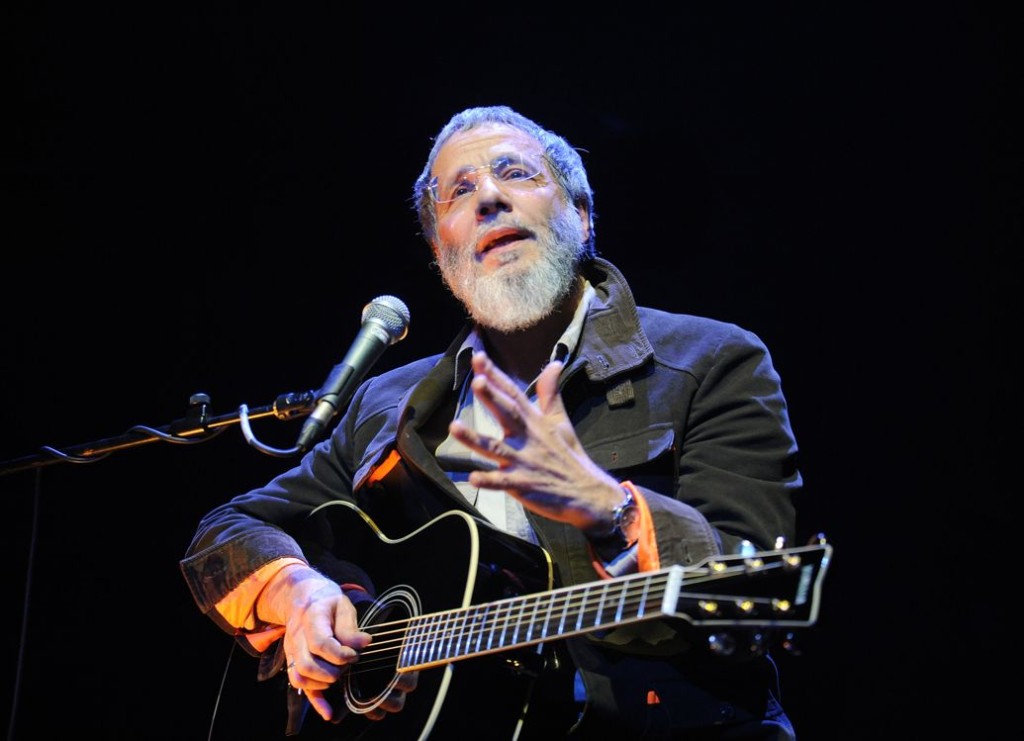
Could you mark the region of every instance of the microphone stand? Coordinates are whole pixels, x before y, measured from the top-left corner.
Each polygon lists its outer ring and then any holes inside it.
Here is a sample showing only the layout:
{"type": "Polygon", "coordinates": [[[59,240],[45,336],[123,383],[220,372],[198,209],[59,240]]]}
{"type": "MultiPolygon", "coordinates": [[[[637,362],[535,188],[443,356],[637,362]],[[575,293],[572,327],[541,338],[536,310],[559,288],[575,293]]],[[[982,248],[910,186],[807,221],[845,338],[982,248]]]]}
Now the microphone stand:
{"type": "Polygon", "coordinates": [[[102,459],[114,452],[158,441],[189,445],[205,442],[220,434],[232,424],[239,423],[248,443],[263,453],[277,457],[289,457],[303,452],[302,448],[279,449],[262,444],[252,433],[249,421],[272,416],[280,420],[289,420],[312,413],[316,400],[314,391],[281,394],[272,404],[250,410],[244,403],[240,406],[237,413],[217,416],[210,416],[210,396],[202,392],[191,395],[185,417],[159,428],[137,425],[119,436],[67,447],[62,450],[43,445],[40,453],[0,462],[0,476],[20,471],[39,468],[58,463],[92,463],[102,459]]]}

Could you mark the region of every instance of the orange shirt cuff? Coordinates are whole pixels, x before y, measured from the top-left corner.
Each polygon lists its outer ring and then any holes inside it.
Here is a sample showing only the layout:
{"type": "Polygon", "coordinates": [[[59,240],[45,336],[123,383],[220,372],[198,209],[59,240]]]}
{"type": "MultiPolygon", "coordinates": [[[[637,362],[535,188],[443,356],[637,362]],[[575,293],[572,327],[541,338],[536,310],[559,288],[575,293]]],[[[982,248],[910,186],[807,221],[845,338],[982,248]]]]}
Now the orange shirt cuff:
{"type": "MultiPolygon", "coordinates": [[[[630,523],[628,532],[624,533],[627,543],[636,544],[637,572],[654,571],[660,569],[660,558],[658,552],[655,529],[649,508],[639,489],[631,481],[624,481],[620,484],[632,493],[639,515],[630,523]]],[[[595,569],[602,578],[607,579],[613,578],[599,558],[594,557],[592,561],[595,569]]]]}
{"type": "Polygon", "coordinates": [[[224,620],[241,632],[257,631],[257,622],[255,607],[258,596],[269,581],[285,567],[294,564],[307,565],[303,560],[293,557],[282,557],[269,562],[249,576],[237,587],[216,604],[215,608],[224,620]]]}
{"type": "Polygon", "coordinates": [[[627,539],[630,543],[636,540],[638,546],[638,571],[643,572],[661,569],[653,519],[648,504],[638,488],[631,481],[625,481],[620,484],[631,492],[636,502],[639,514],[631,528],[631,532],[627,533],[627,539]]]}

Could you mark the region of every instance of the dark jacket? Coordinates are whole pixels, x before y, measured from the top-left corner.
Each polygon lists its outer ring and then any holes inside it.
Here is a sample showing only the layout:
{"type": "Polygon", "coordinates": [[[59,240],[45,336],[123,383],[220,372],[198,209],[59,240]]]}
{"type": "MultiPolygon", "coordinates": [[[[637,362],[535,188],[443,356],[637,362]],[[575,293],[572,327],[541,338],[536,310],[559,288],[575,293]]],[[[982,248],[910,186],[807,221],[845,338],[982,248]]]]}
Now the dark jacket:
{"type": "MultiPolygon", "coordinates": [[[[661,564],[694,565],[711,556],[735,552],[743,539],[769,550],[780,536],[789,544],[795,536],[794,495],[802,484],[786,402],[768,350],[756,335],[730,323],[636,306],[626,281],[615,267],[599,257],[584,268],[596,291],[576,353],[562,373],[561,393],[579,438],[593,461],[616,477],[639,485],[651,512],[661,564]]],[[[364,381],[330,436],[307,454],[295,468],[211,511],[202,521],[180,567],[200,609],[230,634],[236,631],[220,619],[213,606],[257,568],[276,557],[305,555],[289,533],[299,538],[307,554],[343,555],[338,579],[373,582],[373,575],[344,564],[350,561],[372,573],[344,532],[326,536],[311,525],[313,508],[335,499],[355,503],[387,540],[404,539],[452,508],[476,515],[430,454],[453,411],[454,356],[471,327],[465,326],[444,354],[418,360],[364,381]]],[[[651,621],[598,635],[587,634],[560,641],[586,679],[588,703],[578,728],[616,729],[627,737],[666,737],[676,730],[750,720],[775,711],[768,692],[774,685],[771,663],[765,656],[723,659],[706,650],[706,635],[685,624],[651,621]]],[[[529,514],[552,568],[555,587],[599,581],[585,537],[573,527],[529,514]]],[[[424,562],[442,567],[442,553],[423,553],[424,562]]],[[[562,696],[545,690],[535,703],[562,696]]],[[[555,651],[547,663],[565,662],[555,651]]],[[[388,585],[368,583],[371,593],[388,585]]]]}

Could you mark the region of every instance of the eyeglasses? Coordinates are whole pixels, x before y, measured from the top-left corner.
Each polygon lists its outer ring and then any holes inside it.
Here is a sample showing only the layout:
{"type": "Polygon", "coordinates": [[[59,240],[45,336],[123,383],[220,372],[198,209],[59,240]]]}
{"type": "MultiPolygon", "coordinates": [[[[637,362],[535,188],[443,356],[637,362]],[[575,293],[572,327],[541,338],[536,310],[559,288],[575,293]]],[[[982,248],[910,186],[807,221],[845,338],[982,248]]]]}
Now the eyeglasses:
{"type": "Polygon", "coordinates": [[[504,186],[517,190],[537,186],[534,180],[543,170],[542,164],[518,153],[499,156],[488,165],[461,170],[449,179],[442,181],[436,176],[429,182],[429,189],[436,204],[446,204],[460,200],[475,192],[478,188],[481,175],[486,171],[504,186]]]}

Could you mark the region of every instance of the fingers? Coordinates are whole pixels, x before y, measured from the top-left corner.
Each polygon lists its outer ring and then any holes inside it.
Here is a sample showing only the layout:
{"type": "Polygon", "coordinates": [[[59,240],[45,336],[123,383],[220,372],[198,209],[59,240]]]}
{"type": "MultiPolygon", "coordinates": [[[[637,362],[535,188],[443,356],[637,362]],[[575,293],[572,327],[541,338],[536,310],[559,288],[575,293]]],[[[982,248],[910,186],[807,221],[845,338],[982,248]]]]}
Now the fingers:
{"type": "Polygon", "coordinates": [[[566,415],[559,388],[559,380],[564,365],[559,361],[552,361],[545,366],[537,380],[535,388],[537,397],[537,405],[543,414],[557,414],[566,415]]]}
{"type": "MultiPolygon", "coordinates": [[[[347,667],[358,659],[358,651],[344,644],[341,649],[342,657],[338,663],[313,655],[307,651],[297,651],[293,657],[289,658],[286,666],[289,684],[307,697],[314,710],[325,720],[331,720],[335,711],[323,693],[340,679],[347,667]]],[[[355,631],[356,636],[365,635],[368,640],[370,635],[355,631]]]]}
{"type": "Polygon", "coordinates": [[[329,702],[324,697],[321,691],[317,690],[312,690],[304,692],[311,706],[324,721],[331,721],[333,717],[333,709],[329,702]]]}
{"type": "Polygon", "coordinates": [[[388,695],[378,706],[368,713],[367,717],[373,720],[380,720],[386,717],[388,713],[395,713],[400,711],[404,708],[407,693],[416,689],[419,673],[415,672],[398,673],[395,686],[388,695]]]}
{"type": "Polygon", "coordinates": [[[323,696],[323,692],[336,682],[349,665],[358,660],[360,651],[372,641],[372,635],[358,629],[356,612],[350,600],[342,594],[335,592],[315,599],[290,616],[285,635],[286,666],[289,684],[300,692],[306,694],[312,707],[327,721],[334,714],[331,705],[323,696]]]}
{"type": "Polygon", "coordinates": [[[409,692],[415,690],[418,684],[419,671],[401,673],[398,677],[397,688],[405,692],[409,692]]]}
{"type": "Polygon", "coordinates": [[[456,419],[449,424],[449,430],[455,438],[481,455],[496,462],[499,467],[506,466],[513,459],[518,449],[507,440],[481,434],[456,419]]]}
{"type": "Polygon", "coordinates": [[[565,415],[558,387],[561,372],[564,366],[560,361],[549,362],[538,377],[536,387],[537,405],[532,404],[525,394],[508,375],[496,366],[483,351],[475,353],[472,359],[474,378],[472,383],[474,394],[488,409],[502,425],[507,435],[515,435],[524,432],[529,417],[539,412],[544,415],[565,415]]]}
{"type": "Polygon", "coordinates": [[[524,429],[525,421],[525,415],[529,413],[528,407],[529,403],[517,388],[512,392],[516,395],[511,395],[502,390],[501,386],[485,375],[475,375],[471,383],[473,393],[478,402],[484,406],[501,426],[507,435],[514,435],[519,433],[524,429]]]}
{"type": "Polygon", "coordinates": [[[473,354],[472,363],[474,378],[472,384],[475,395],[488,406],[499,421],[508,421],[520,427],[525,411],[529,409],[530,403],[526,396],[515,382],[493,363],[486,353],[480,351],[473,354]]]}
{"type": "Polygon", "coordinates": [[[319,681],[302,674],[295,659],[291,659],[288,663],[286,668],[289,685],[297,690],[300,694],[304,694],[317,714],[326,721],[330,721],[333,716],[333,708],[322,692],[331,685],[333,681],[325,682],[319,681]]]}
{"type": "MultiPolygon", "coordinates": [[[[290,660],[287,667],[290,685],[306,696],[312,708],[326,721],[331,721],[334,716],[334,709],[323,693],[333,682],[321,683],[300,672],[297,660],[290,660]]],[[[373,720],[381,720],[391,713],[399,712],[404,708],[407,693],[415,690],[418,684],[419,672],[407,672],[398,674],[395,685],[387,696],[374,708],[366,713],[367,718],[373,720]]]]}
{"type": "MultiPolygon", "coordinates": [[[[473,354],[472,362],[474,373],[472,387],[476,399],[485,406],[502,428],[503,434],[494,436],[482,434],[458,421],[453,421],[448,427],[454,438],[495,463],[500,470],[519,469],[521,476],[530,472],[536,473],[544,468],[541,460],[551,461],[553,456],[565,446],[574,447],[574,434],[569,426],[567,431],[562,430],[568,423],[558,388],[563,363],[556,360],[547,364],[537,380],[538,403],[533,403],[506,374],[497,367],[483,351],[473,354]]],[[[470,480],[475,485],[509,489],[513,484],[495,471],[473,473],[470,480]]],[[[520,478],[519,485],[526,485],[530,481],[520,478]]]]}
{"type": "Polygon", "coordinates": [[[512,399],[520,398],[525,401],[525,396],[516,384],[502,371],[497,367],[485,352],[480,351],[473,353],[472,362],[472,367],[475,375],[487,378],[491,386],[512,399]]]}

